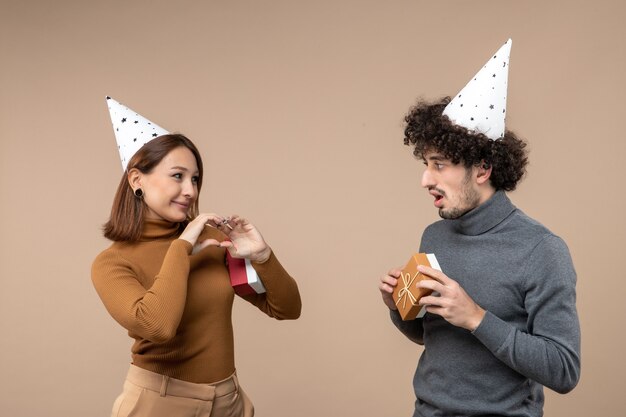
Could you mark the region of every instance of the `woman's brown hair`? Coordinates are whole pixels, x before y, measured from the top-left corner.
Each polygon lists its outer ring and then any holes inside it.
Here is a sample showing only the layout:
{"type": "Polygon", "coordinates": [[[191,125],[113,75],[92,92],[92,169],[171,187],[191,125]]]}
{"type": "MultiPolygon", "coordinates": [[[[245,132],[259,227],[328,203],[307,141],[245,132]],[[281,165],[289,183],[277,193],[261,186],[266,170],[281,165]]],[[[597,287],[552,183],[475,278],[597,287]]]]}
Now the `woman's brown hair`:
{"type": "MultiPolygon", "coordinates": [[[[142,231],[146,208],[144,200],[135,196],[127,177],[129,171],[134,168],[145,174],[149,174],[161,161],[165,156],[178,147],[185,147],[190,150],[195,157],[198,169],[198,177],[197,186],[199,194],[202,185],[203,169],[201,157],[196,147],[188,138],[181,134],[166,134],[158,137],[144,144],[130,160],[117,188],[111,211],[110,219],[103,226],[104,237],[114,241],[121,241],[134,242],[140,239],[142,231]]],[[[189,209],[187,220],[178,224],[180,231],[184,230],[190,220],[198,216],[198,198],[189,209]]]]}

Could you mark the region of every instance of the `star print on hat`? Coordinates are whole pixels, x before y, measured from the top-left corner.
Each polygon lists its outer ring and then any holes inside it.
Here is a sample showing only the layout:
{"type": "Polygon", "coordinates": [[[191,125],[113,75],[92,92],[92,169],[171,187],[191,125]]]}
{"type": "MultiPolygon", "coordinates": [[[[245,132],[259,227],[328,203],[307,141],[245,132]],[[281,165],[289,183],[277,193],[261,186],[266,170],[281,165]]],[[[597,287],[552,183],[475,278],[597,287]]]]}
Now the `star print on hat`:
{"type": "Polygon", "coordinates": [[[512,40],[510,38],[489,60],[485,65],[453,99],[446,107],[443,113],[455,124],[466,128],[472,131],[485,134],[488,138],[497,140],[504,137],[509,61],[512,40]]]}
{"type": "Polygon", "coordinates": [[[108,96],[106,98],[120,155],[123,170],[126,170],[128,162],[132,157],[144,144],[157,137],[169,133],[169,132],[125,106],[108,96]]]}

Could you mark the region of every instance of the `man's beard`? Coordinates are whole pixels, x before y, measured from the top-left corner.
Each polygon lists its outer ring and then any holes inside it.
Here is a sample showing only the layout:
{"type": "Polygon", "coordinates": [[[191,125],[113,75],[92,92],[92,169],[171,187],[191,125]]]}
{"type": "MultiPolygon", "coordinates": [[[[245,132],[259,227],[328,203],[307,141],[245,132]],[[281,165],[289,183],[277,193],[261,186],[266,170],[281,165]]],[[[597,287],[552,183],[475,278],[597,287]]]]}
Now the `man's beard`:
{"type": "Polygon", "coordinates": [[[439,216],[444,219],[457,219],[478,206],[480,201],[480,194],[472,188],[470,184],[471,175],[472,171],[468,169],[466,175],[462,184],[462,188],[457,207],[452,207],[448,209],[439,209],[439,216]]]}

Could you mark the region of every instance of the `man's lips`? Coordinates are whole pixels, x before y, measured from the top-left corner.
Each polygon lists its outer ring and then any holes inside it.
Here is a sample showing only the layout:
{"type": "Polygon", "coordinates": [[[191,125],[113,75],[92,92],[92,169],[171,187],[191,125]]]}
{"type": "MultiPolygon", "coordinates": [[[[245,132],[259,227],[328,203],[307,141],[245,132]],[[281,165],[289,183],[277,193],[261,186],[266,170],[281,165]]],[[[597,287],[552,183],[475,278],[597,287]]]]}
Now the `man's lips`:
{"type": "Polygon", "coordinates": [[[433,196],[435,199],[434,204],[437,208],[441,208],[441,207],[443,203],[444,194],[434,189],[429,189],[429,194],[433,196]]]}

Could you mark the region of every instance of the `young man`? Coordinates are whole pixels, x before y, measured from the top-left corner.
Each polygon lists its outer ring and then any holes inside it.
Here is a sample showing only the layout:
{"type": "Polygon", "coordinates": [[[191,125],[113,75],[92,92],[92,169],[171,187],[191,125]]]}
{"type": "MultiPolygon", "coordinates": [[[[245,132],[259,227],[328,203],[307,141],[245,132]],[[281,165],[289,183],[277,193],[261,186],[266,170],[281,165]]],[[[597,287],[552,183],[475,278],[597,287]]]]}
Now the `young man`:
{"type": "MultiPolygon", "coordinates": [[[[389,307],[392,322],[411,340],[425,347],[413,379],[416,398],[414,416],[543,416],[543,385],[563,394],[575,388],[580,374],[580,332],[575,303],[576,274],[566,244],[546,228],[515,207],[504,192],[514,190],[524,173],[527,162],[526,145],[511,132],[504,130],[504,115],[499,122],[484,122],[497,113],[505,114],[483,93],[477,102],[470,98],[471,83],[453,100],[446,98],[436,103],[419,102],[406,117],[405,144],[414,146],[414,154],[425,162],[421,184],[434,199],[434,204],[443,219],[427,227],[422,236],[420,252],[435,253],[443,272],[420,265],[419,270],[433,280],[421,280],[417,286],[436,291],[439,295],[424,296],[418,303],[427,307],[424,317],[409,321],[402,321],[391,295],[401,271],[393,268],[381,280],[379,287],[384,303],[389,307]],[[457,113],[463,107],[471,109],[471,115],[457,113]]],[[[500,76],[489,64],[472,81],[500,76]]],[[[492,67],[508,68],[508,50],[501,49],[492,60],[504,53],[506,62],[493,62],[492,67]]],[[[483,92],[498,89],[482,85],[478,89],[483,92]]],[[[506,73],[502,95],[506,101],[506,73]]]]}

